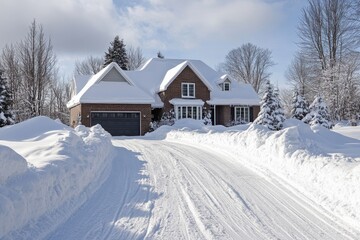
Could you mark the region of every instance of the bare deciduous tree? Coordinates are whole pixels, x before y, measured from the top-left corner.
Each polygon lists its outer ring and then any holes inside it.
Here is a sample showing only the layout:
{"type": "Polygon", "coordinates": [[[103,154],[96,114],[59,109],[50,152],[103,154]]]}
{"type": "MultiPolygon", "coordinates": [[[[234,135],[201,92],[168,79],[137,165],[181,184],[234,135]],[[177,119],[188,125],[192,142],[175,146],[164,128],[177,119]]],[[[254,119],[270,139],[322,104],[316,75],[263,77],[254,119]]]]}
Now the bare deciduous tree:
{"type": "Polygon", "coordinates": [[[252,85],[257,93],[262,87],[269,78],[270,76],[269,68],[274,65],[272,59],[270,50],[261,48],[254,45],[250,43],[247,43],[238,48],[231,50],[227,55],[224,62],[221,66],[222,71],[226,72],[232,77],[240,82],[248,83],[252,85]]]}
{"type": "Polygon", "coordinates": [[[15,120],[19,122],[35,116],[44,115],[48,115],[49,102],[49,98],[51,91],[51,83],[55,81],[57,77],[56,58],[52,47],[51,40],[45,37],[42,26],[37,24],[35,20],[31,23],[28,32],[24,40],[17,44],[7,46],[3,49],[1,57],[3,68],[8,79],[13,96],[13,104],[12,108],[15,114],[15,120]]]}
{"type": "Polygon", "coordinates": [[[91,56],[81,61],[76,61],[75,66],[75,75],[93,75],[100,71],[103,67],[103,65],[104,59],[100,57],[95,57],[91,56]]]}
{"type": "Polygon", "coordinates": [[[56,76],[56,59],[50,39],[45,38],[42,26],[37,24],[35,20],[31,24],[27,37],[19,45],[19,58],[21,73],[23,80],[23,96],[25,100],[25,109],[31,117],[36,116],[43,115],[43,112],[47,93],[51,82],[56,76]]]}
{"type": "Polygon", "coordinates": [[[49,96],[48,98],[49,100],[47,104],[47,111],[46,115],[47,115],[54,119],[58,119],[62,122],[66,124],[69,124],[69,111],[66,106],[66,104],[70,99],[70,83],[66,81],[53,81],[51,84],[49,96]]]}
{"type": "Polygon", "coordinates": [[[358,29],[358,23],[352,19],[351,14],[353,14],[352,1],[348,0],[308,0],[308,6],[304,8],[299,26],[300,47],[302,55],[308,64],[312,65],[311,73],[318,79],[318,90],[321,91],[327,102],[333,119],[339,118],[339,112],[345,106],[341,106],[340,97],[342,93],[341,86],[344,81],[344,71],[348,71],[350,67],[354,67],[354,71],[358,66],[348,64],[354,56],[354,52],[357,48],[358,39],[355,37],[358,29]]]}
{"type": "Polygon", "coordinates": [[[143,56],[142,51],[139,47],[135,48],[131,46],[127,48],[128,66],[128,70],[134,70],[138,68],[145,63],[145,59],[143,56]]]}
{"type": "Polygon", "coordinates": [[[286,79],[290,82],[293,88],[294,89],[298,89],[298,90],[300,94],[308,99],[312,99],[315,95],[316,94],[314,90],[317,83],[315,80],[311,69],[312,67],[301,53],[298,53],[294,58],[288,68],[285,74],[286,79]]]}

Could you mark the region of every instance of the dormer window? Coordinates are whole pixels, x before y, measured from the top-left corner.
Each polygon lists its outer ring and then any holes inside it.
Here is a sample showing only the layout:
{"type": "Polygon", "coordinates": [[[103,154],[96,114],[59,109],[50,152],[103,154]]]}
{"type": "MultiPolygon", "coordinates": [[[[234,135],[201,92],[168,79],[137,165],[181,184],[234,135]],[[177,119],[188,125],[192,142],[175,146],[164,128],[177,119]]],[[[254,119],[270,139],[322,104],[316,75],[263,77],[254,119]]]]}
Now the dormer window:
{"type": "Polygon", "coordinates": [[[182,98],[195,98],[195,83],[182,83],[182,98]]]}
{"type": "Polygon", "coordinates": [[[230,91],[230,82],[224,82],[222,85],[222,91],[230,91]]]}

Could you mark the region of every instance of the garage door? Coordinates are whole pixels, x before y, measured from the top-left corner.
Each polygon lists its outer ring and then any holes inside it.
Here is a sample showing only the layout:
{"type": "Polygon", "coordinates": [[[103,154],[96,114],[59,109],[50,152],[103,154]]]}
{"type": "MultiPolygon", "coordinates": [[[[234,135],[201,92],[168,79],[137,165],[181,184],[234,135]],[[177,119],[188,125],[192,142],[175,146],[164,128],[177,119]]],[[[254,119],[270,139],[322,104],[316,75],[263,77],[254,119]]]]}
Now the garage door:
{"type": "Polygon", "coordinates": [[[99,124],[107,131],[113,136],[136,136],[140,135],[140,113],[136,112],[91,112],[91,126],[99,124]]]}

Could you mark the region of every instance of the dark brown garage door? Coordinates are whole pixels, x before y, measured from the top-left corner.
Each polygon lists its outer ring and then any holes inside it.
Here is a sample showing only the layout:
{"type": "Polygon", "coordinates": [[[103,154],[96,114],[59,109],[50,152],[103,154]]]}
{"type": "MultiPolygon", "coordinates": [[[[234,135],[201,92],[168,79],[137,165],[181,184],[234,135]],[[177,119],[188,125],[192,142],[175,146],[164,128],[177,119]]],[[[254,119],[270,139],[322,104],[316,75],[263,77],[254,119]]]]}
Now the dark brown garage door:
{"type": "Polygon", "coordinates": [[[140,113],[136,112],[91,112],[91,126],[99,124],[107,131],[113,136],[136,136],[140,135],[140,113]]]}

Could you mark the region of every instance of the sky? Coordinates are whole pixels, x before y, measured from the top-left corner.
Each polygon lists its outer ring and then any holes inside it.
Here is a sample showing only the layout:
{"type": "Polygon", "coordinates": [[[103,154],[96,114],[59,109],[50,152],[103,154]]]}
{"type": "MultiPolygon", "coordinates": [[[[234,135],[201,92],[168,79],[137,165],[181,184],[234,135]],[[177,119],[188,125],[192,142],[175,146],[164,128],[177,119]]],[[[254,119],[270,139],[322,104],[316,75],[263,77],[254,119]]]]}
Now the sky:
{"type": "Polygon", "coordinates": [[[167,58],[198,59],[203,61],[215,69],[224,60],[227,53],[231,50],[249,42],[263,48],[271,50],[275,65],[270,69],[272,82],[280,87],[286,86],[285,72],[297,49],[297,28],[301,10],[306,5],[306,0],[133,0],[0,0],[0,51],[7,44],[16,43],[25,38],[31,23],[34,19],[43,26],[45,34],[50,37],[57,57],[60,75],[66,79],[70,79],[73,75],[75,62],[84,59],[89,56],[103,56],[105,52],[116,35],[123,39],[127,46],[140,47],[146,59],[156,57],[159,50],[167,58]]]}

